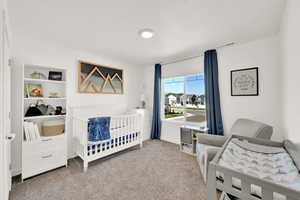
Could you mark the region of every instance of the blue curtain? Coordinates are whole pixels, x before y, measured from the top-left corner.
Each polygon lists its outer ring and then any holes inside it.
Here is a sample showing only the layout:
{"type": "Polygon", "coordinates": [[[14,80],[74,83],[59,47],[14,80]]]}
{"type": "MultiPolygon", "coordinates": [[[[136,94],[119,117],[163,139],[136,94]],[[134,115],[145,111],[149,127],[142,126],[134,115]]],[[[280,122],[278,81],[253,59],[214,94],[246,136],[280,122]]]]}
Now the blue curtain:
{"type": "Polygon", "coordinates": [[[205,88],[206,110],[206,116],[207,122],[208,134],[219,135],[224,135],[224,131],[223,127],[221,111],[220,104],[219,83],[218,76],[218,63],[217,54],[216,50],[209,50],[205,52],[204,57],[204,68],[205,88]]]}
{"type": "Polygon", "coordinates": [[[154,86],[154,90],[153,109],[152,126],[151,131],[151,139],[160,139],[161,131],[161,65],[159,64],[155,64],[155,71],[154,86]]]}

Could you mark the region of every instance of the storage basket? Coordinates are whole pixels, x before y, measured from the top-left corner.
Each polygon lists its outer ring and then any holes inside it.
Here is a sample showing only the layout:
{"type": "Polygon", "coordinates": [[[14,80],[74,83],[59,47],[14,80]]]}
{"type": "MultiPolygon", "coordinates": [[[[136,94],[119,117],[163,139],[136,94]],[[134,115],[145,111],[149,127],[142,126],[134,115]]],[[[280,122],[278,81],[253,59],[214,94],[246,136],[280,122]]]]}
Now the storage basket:
{"type": "Polygon", "coordinates": [[[52,121],[47,121],[43,122],[42,127],[42,136],[54,136],[59,135],[64,133],[65,129],[65,120],[50,120],[52,121]]]}

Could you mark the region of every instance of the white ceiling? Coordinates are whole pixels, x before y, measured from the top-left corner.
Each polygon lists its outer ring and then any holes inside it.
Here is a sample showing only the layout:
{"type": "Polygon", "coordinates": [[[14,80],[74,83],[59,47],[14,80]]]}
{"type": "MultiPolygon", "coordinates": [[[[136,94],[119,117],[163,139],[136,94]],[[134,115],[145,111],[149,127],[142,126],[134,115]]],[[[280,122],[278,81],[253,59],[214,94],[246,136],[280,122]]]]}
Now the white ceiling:
{"type": "Polygon", "coordinates": [[[9,0],[9,9],[13,34],[16,38],[21,35],[61,43],[62,45],[106,55],[134,64],[146,64],[195,54],[208,48],[212,48],[230,42],[243,42],[271,35],[278,32],[285,0],[28,0],[24,1],[16,0],[9,0]],[[155,37],[149,40],[141,39],[138,35],[138,31],[143,28],[152,28],[155,32],[155,37]]]}

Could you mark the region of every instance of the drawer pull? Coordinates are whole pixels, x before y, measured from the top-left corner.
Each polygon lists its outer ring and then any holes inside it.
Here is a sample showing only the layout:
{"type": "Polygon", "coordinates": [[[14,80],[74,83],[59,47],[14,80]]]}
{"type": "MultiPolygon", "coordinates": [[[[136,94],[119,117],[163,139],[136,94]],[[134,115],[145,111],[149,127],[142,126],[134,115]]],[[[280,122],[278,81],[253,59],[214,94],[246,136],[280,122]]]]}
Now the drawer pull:
{"type": "Polygon", "coordinates": [[[52,154],[46,156],[42,156],[43,160],[44,159],[52,157],[52,154]]]}
{"type": "Polygon", "coordinates": [[[53,139],[50,138],[48,139],[42,139],[43,142],[51,141],[53,139]]]}

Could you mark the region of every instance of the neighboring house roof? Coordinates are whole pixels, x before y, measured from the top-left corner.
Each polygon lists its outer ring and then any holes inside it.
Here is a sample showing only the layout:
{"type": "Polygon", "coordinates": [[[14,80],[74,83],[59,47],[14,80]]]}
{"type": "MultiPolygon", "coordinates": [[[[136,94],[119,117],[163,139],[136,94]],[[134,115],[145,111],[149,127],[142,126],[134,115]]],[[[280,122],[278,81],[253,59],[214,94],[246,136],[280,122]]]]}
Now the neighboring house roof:
{"type": "Polygon", "coordinates": [[[176,100],[178,98],[175,96],[171,95],[167,97],[171,100],[176,100]]]}

